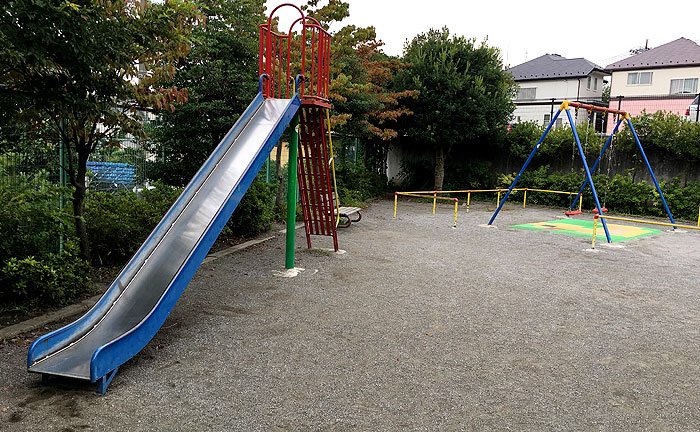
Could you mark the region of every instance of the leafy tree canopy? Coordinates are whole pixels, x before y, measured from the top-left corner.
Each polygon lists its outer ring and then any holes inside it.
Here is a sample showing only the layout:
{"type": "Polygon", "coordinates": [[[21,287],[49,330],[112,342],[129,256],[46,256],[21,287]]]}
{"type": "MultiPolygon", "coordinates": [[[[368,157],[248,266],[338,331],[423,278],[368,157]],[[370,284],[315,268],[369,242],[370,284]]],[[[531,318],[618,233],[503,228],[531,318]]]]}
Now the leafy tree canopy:
{"type": "MultiPolygon", "coordinates": [[[[418,93],[411,90],[396,90],[393,82],[396,74],[407,65],[398,59],[390,57],[382,52],[383,42],[377,39],[374,27],[357,27],[353,25],[346,25],[334,34],[332,40],[330,65],[331,71],[330,94],[334,109],[331,121],[334,129],[342,134],[358,137],[366,140],[365,163],[371,168],[383,174],[389,142],[397,137],[396,123],[397,119],[411,115],[411,111],[406,108],[404,101],[418,93]]],[[[350,15],[349,3],[338,0],[331,0],[322,7],[318,7],[319,0],[310,0],[305,8],[309,15],[317,19],[324,27],[329,28],[332,23],[341,21],[350,15]]]]}
{"type": "Polygon", "coordinates": [[[82,216],[85,191],[86,161],[99,144],[106,145],[121,132],[143,136],[140,110],[146,108],[171,109],[187,99],[187,92],[174,86],[165,88],[157,86],[175,72],[175,62],[189,52],[191,28],[201,19],[194,4],[181,0],[171,0],[162,4],[129,0],[8,0],[0,17],[0,94],[4,102],[0,107],[0,130],[9,130],[8,123],[17,121],[27,129],[54,142],[62,140],[68,155],[65,169],[74,188],[73,205],[77,232],[80,238],[80,251],[83,258],[89,258],[89,245],[82,216]]]}
{"type": "Polygon", "coordinates": [[[430,147],[435,152],[435,189],[441,189],[444,172],[444,160],[456,145],[462,150],[475,151],[480,146],[489,146],[501,139],[514,109],[512,99],[515,94],[516,86],[511,76],[504,71],[499,50],[488,46],[485,41],[477,45],[474,39],[451,35],[447,27],[418,35],[405,46],[403,60],[411,65],[399,74],[397,80],[402,89],[421,92],[417,99],[408,102],[408,107],[414,114],[410,121],[404,123],[406,135],[414,141],[430,147]]]}
{"type": "Polygon", "coordinates": [[[258,68],[258,27],[264,20],[264,2],[260,0],[203,0],[200,5],[207,18],[204,24],[195,28],[192,34],[192,49],[188,56],[179,61],[172,79],[165,82],[164,86],[188,89],[188,102],[172,112],[164,112],[154,134],[157,142],[155,149],[162,157],[157,166],[156,176],[170,184],[183,185],[190,179],[243,112],[258,90],[257,78],[258,68]]]}

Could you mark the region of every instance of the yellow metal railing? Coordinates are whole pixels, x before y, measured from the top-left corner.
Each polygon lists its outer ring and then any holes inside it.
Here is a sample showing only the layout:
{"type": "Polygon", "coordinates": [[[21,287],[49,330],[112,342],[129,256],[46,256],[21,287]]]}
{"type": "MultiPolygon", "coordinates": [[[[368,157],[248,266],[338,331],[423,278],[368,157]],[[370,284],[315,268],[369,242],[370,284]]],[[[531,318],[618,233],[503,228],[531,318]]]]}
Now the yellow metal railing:
{"type": "MultiPolygon", "coordinates": [[[[496,198],[496,205],[500,204],[501,197],[501,193],[507,192],[508,188],[504,189],[477,189],[455,190],[427,191],[415,191],[399,192],[399,194],[431,194],[433,201],[433,214],[435,214],[436,203],[439,198],[438,194],[455,194],[453,193],[467,194],[466,208],[466,212],[469,213],[472,193],[497,193],[496,198]]],[[[533,192],[552,193],[556,194],[575,195],[578,194],[574,192],[556,191],[552,190],[525,188],[514,188],[511,192],[516,192],[523,191],[523,208],[526,208],[527,196],[528,191],[533,192]]],[[[579,198],[579,206],[578,210],[581,211],[582,205],[582,200],[579,198]]],[[[700,227],[700,215],[699,213],[698,223],[700,227]]]]}
{"type": "Polygon", "coordinates": [[[594,217],[594,221],[592,237],[592,249],[595,249],[595,244],[597,228],[598,220],[600,218],[614,220],[631,222],[635,223],[657,225],[664,226],[668,226],[676,228],[683,228],[687,229],[700,230],[700,227],[671,223],[665,222],[661,222],[641,220],[621,217],[610,216],[604,215],[597,215],[594,217]]]}
{"type": "Polygon", "coordinates": [[[435,214],[435,201],[440,200],[454,202],[454,212],[453,227],[456,227],[457,218],[458,210],[458,199],[455,198],[439,197],[435,194],[431,196],[420,192],[395,192],[394,215],[393,217],[396,218],[397,214],[398,198],[399,195],[429,199],[433,199],[433,214],[435,214]]]}
{"type": "MultiPolygon", "coordinates": [[[[527,207],[526,206],[527,194],[528,191],[535,192],[562,194],[572,196],[578,195],[576,192],[570,192],[540,189],[524,188],[522,189],[517,189],[524,191],[523,204],[523,208],[527,207]]],[[[582,196],[579,195],[578,206],[579,213],[582,209],[582,196]]]]}

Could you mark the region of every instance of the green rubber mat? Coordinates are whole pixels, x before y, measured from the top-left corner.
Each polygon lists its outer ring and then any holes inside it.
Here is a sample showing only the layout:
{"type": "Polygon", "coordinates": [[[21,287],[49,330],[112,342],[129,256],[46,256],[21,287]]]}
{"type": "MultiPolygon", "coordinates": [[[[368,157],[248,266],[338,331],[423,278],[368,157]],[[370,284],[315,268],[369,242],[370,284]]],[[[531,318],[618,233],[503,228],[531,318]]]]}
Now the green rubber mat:
{"type": "MultiPolygon", "coordinates": [[[[561,219],[561,220],[514,225],[509,228],[543,231],[550,231],[557,234],[561,234],[590,239],[593,233],[593,221],[580,220],[574,219],[561,219]]],[[[620,242],[632,239],[660,233],[661,230],[650,228],[644,228],[607,223],[612,242],[620,242]]],[[[603,240],[605,239],[605,233],[601,221],[598,221],[596,236],[602,236],[603,240]]]]}

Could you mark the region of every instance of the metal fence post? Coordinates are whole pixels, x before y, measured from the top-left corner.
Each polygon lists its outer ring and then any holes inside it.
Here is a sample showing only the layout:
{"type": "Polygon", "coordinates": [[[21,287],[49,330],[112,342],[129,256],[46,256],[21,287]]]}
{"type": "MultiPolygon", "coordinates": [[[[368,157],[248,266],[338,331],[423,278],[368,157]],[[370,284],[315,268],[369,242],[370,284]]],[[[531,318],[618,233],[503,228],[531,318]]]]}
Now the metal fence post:
{"type": "MultiPolygon", "coordinates": [[[[59,194],[59,210],[63,210],[66,203],[66,199],[64,194],[67,183],[65,168],[66,161],[65,160],[65,142],[63,138],[63,120],[60,121],[59,144],[59,182],[61,188],[59,194]]],[[[63,225],[61,222],[60,226],[61,228],[59,236],[59,254],[63,253],[64,248],[63,225]]]]}

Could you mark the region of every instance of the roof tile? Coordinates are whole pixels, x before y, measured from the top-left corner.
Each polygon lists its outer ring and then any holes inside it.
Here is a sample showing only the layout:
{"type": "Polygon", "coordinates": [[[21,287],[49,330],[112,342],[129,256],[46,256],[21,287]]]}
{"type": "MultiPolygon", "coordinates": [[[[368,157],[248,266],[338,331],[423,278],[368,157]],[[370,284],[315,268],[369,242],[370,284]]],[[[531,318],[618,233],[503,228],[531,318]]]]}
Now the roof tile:
{"type": "Polygon", "coordinates": [[[603,68],[590,61],[583,58],[568,59],[557,54],[546,54],[506,70],[512,74],[515,81],[520,81],[540,79],[554,79],[562,76],[571,77],[585,77],[595,70],[604,71],[603,68]]]}
{"type": "Polygon", "coordinates": [[[694,65],[700,65],[700,46],[691,40],[681,37],[681,38],[649,50],[640,53],[606,66],[608,70],[626,70],[681,66],[694,65]]]}

